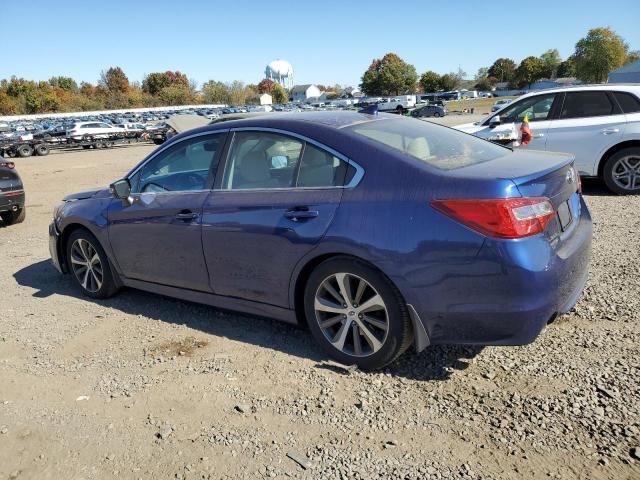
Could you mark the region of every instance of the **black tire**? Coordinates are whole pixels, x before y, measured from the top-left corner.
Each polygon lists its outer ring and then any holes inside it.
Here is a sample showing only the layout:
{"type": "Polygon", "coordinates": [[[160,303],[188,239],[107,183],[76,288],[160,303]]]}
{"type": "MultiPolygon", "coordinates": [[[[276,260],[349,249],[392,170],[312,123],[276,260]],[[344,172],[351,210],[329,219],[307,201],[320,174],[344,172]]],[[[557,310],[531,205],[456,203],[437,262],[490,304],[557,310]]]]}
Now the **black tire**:
{"type": "Polygon", "coordinates": [[[434,112],[433,116],[437,118],[441,117],[441,114],[438,112],[434,112]]]}
{"type": "Polygon", "coordinates": [[[20,144],[16,149],[16,153],[18,157],[24,158],[32,156],[34,152],[34,150],[32,146],[28,144],[20,144]]]}
{"type": "Polygon", "coordinates": [[[6,226],[11,225],[22,223],[26,218],[26,207],[24,206],[16,211],[9,211],[0,213],[0,217],[6,226]]]}
{"type": "Polygon", "coordinates": [[[35,147],[35,154],[39,156],[45,156],[49,154],[50,152],[49,146],[47,144],[41,143],[43,144],[37,144],[35,147]]]}
{"type": "Polygon", "coordinates": [[[82,148],[86,150],[90,149],[91,147],[91,145],[82,145],[82,148]]]}
{"type": "Polygon", "coordinates": [[[404,110],[403,106],[399,105],[396,109],[396,113],[400,115],[403,115],[404,111],[404,110]]]}
{"type": "Polygon", "coordinates": [[[621,165],[620,161],[626,157],[629,164],[637,170],[640,166],[640,148],[636,147],[630,147],[618,151],[608,158],[603,168],[603,179],[608,189],[619,195],[625,195],[640,194],[640,172],[637,173],[631,172],[627,182],[628,188],[620,184],[625,182],[625,179],[617,180],[613,177],[620,172],[621,165]],[[632,180],[633,184],[629,185],[632,180]]]}
{"type": "Polygon", "coordinates": [[[153,143],[156,145],[160,145],[164,143],[164,140],[160,139],[153,139],[153,143]]]}
{"type": "Polygon", "coordinates": [[[78,229],[71,233],[65,245],[67,262],[68,267],[74,280],[80,288],[83,294],[92,298],[106,299],[112,296],[118,291],[118,287],[115,281],[111,266],[107,256],[96,237],[87,230],[83,229],[78,229]],[[94,252],[98,255],[102,272],[102,281],[100,287],[94,290],[83,286],[82,282],[75,270],[72,259],[74,244],[80,240],[86,242],[91,246],[94,252]]]}
{"type": "MultiPolygon", "coordinates": [[[[304,295],[304,306],[307,323],[315,339],[330,356],[342,363],[347,365],[356,364],[360,368],[367,370],[381,368],[397,359],[410,345],[413,338],[412,326],[406,305],[397,289],[386,276],[374,268],[363,262],[354,258],[341,256],[332,258],[320,264],[313,270],[306,283],[304,295]],[[326,279],[337,273],[346,273],[360,278],[367,282],[383,300],[387,314],[387,330],[380,349],[366,356],[358,356],[346,353],[336,348],[326,336],[319,324],[319,320],[314,306],[317,292],[326,279]]],[[[356,324],[354,319],[351,324],[356,324]]]]}

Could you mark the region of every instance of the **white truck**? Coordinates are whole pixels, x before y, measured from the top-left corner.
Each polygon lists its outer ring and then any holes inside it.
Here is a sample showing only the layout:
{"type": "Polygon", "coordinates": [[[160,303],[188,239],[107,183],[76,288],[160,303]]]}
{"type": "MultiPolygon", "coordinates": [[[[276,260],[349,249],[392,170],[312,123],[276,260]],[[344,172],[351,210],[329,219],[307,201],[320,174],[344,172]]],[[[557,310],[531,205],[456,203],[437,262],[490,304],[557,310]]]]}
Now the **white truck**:
{"type": "Polygon", "coordinates": [[[402,114],[406,111],[415,107],[416,103],[416,95],[402,95],[393,97],[385,98],[378,102],[378,111],[383,112],[394,112],[402,114]]]}

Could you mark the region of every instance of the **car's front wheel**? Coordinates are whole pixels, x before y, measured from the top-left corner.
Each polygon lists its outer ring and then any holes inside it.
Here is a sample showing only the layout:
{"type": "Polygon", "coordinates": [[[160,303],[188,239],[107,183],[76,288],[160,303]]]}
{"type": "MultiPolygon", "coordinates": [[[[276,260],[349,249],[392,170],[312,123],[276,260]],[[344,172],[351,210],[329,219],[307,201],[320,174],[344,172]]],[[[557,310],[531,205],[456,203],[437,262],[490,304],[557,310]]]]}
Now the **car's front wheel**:
{"type": "Polygon", "coordinates": [[[640,194],[640,148],[632,147],[620,150],[611,156],[604,165],[603,174],[603,178],[605,183],[610,190],[620,195],[636,194],[640,194]]]}
{"type": "Polygon", "coordinates": [[[94,298],[108,298],[114,295],[118,289],[106,254],[96,238],[88,231],[81,229],[73,232],[67,242],[67,257],[69,269],[84,294],[94,298]]]}
{"type": "Polygon", "coordinates": [[[314,337],[332,357],[344,364],[355,364],[364,369],[373,369],[380,368],[392,362],[408,348],[412,339],[411,323],[406,306],[400,294],[390,281],[380,272],[363,262],[347,257],[335,257],[320,264],[311,274],[306,285],[304,302],[307,322],[314,337]]]}

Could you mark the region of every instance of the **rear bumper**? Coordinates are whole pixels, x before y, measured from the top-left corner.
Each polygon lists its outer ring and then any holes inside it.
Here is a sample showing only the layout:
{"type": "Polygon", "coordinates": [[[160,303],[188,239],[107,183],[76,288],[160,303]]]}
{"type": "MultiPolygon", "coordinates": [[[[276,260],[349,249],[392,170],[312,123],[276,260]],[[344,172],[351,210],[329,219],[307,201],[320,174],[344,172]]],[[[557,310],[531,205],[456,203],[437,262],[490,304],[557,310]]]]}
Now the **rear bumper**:
{"type": "Polygon", "coordinates": [[[16,209],[23,208],[25,203],[25,193],[21,192],[15,195],[6,195],[7,191],[6,193],[0,193],[0,212],[11,211],[16,209]]]}
{"type": "Polygon", "coordinates": [[[587,281],[592,235],[592,221],[584,201],[580,199],[582,209],[579,220],[566,239],[560,238],[550,242],[542,235],[514,241],[487,240],[472,263],[465,268],[465,273],[445,278],[437,284],[422,289],[412,288],[406,300],[414,305],[432,344],[522,345],[532,342],[547,324],[558,316],[569,311],[577,302],[587,281]]]}
{"type": "Polygon", "coordinates": [[[59,247],[60,243],[60,234],[56,227],[55,222],[52,222],[49,226],[49,250],[53,266],[61,273],[66,273],[66,267],[61,262],[59,247]]]}

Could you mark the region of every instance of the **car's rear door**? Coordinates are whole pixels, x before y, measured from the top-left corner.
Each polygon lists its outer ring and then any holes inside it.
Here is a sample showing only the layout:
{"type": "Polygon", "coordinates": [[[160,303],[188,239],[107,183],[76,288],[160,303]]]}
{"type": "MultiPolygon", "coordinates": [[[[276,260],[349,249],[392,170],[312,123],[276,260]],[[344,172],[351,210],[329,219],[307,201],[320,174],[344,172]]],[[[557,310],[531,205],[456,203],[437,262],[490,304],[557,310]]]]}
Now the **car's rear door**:
{"type": "Polygon", "coordinates": [[[131,177],[133,203],[113,200],[108,212],[109,228],[109,239],[121,272],[128,278],[172,286],[210,292],[208,272],[203,258],[201,229],[203,204],[209,193],[226,138],[226,133],[206,133],[188,137],[165,148],[138,169],[131,177]]]}
{"type": "Polygon", "coordinates": [[[550,125],[547,131],[547,150],[570,153],[575,154],[575,165],[580,174],[589,175],[597,175],[599,160],[608,149],[622,140],[626,125],[626,118],[612,94],[604,90],[581,90],[565,94],[559,114],[559,118],[550,125]]]}
{"type": "Polygon", "coordinates": [[[343,185],[347,176],[352,177],[356,171],[339,154],[317,146],[302,138],[283,132],[246,129],[233,133],[223,176],[205,202],[203,210],[203,249],[210,276],[210,284],[214,293],[289,308],[289,282],[295,266],[325,235],[342,197],[343,185]]]}

